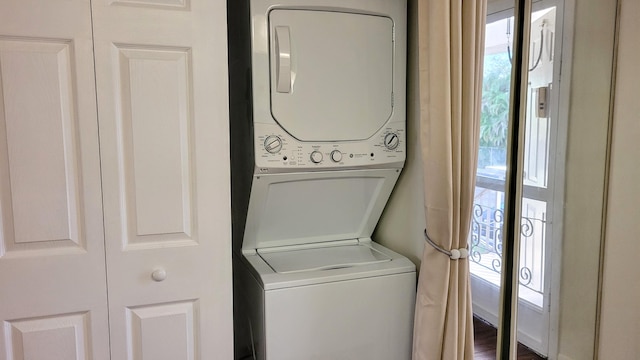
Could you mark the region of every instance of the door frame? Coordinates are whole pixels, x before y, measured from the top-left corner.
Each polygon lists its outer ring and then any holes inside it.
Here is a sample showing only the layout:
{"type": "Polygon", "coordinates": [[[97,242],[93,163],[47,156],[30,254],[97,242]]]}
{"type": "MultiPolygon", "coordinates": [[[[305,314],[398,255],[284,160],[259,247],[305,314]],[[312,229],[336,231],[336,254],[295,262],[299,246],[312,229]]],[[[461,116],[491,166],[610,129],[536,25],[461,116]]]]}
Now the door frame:
{"type": "MultiPolygon", "coordinates": [[[[561,200],[552,202],[547,208],[547,221],[553,224],[549,232],[545,252],[545,257],[550,260],[549,268],[545,270],[544,281],[544,305],[548,314],[548,335],[543,341],[542,347],[547,349],[547,355],[551,360],[556,358],[559,346],[559,311],[561,272],[564,198],[566,153],[568,132],[569,105],[567,101],[570,94],[570,78],[563,79],[562,74],[571,74],[571,61],[562,61],[571,58],[572,52],[575,0],[538,0],[533,2],[533,12],[551,6],[556,6],[556,19],[554,52],[559,61],[554,64],[553,74],[554,82],[557,88],[556,95],[551,97],[549,103],[551,116],[555,121],[555,132],[550,133],[549,144],[549,154],[554,154],[555,160],[554,166],[548,169],[548,183],[551,188],[552,198],[561,200]],[[559,144],[557,139],[564,139],[563,143],[559,144]]],[[[487,9],[487,23],[496,21],[513,15],[514,0],[490,0],[487,9]]],[[[492,316],[481,309],[476,312],[484,316],[492,316]]]]}

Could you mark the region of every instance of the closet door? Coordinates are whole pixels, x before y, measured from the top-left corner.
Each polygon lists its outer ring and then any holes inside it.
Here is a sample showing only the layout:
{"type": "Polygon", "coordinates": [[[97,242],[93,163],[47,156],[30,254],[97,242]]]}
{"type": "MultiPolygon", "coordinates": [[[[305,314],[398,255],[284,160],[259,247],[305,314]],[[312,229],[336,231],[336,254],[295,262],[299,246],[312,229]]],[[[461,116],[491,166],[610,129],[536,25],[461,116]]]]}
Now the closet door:
{"type": "Polygon", "coordinates": [[[229,359],[233,358],[230,217],[230,205],[226,28],[226,4],[224,0],[92,0],[93,13],[104,201],[110,324],[112,359],[178,360],[197,359],[229,359]]]}
{"type": "Polygon", "coordinates": [[[35,359],[109,359],[103,227],[90,8],[90,0],[0,0],[0,356],[0,360],[35,359]]]}

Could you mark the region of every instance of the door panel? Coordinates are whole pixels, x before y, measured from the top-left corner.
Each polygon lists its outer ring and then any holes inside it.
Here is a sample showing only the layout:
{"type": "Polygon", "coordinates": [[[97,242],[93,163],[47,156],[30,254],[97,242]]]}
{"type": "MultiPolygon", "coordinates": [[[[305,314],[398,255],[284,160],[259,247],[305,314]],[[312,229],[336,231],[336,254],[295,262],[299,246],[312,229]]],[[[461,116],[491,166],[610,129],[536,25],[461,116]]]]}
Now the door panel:
{"type": "Polygon", "coordinates": [[[388,121],[392,113],[393,71],[393,21],[388,17],[324,11],[286,10],[272,10],[269,16],[271,59],[271,100],[273,118],[293,137],[303,141],[363,140],[371,137],[388,121]]]}
{"type": "Polygon", "coordinates": [[[0,290],[0,321],[0,359],[58,358],[63,359],[109,359],[108,327],[99,159],[92,44],[90,3],[86,0],[5,0],[0,3],[0,290]]]}
{"type": "Polygon", "coordinates": [[[4,246],[9,255],[37,249],[74,249],[81,245],[80,213],[78,207],[83,201],[79,187],[76,121],[71,111],[76,100],[72,92],[70,60],[70,44],[62,41],[30,41],[26,39],[0,40],[0,71],[2,75],[2,90],[4,106],[3,122],[5,134],[0,140],[7,151],[3,159],[3,166],[7,171],[3,173],[2,185],[8,196],[6,224],[4,246]]]}
{"type": "Polygon", "coordinates": [[[197,317],[197,302],[191,301],[138,307],[127,309],[127,317],[128,321],[127,328],[128,340],[133,346],[128,358],[138,360],[195,360],[196,346],[194,335],[197,330],[197,317]]]}
{"type": "Polygon", "coordinates": [[[98,0],[92,2],[93,9],[104,204],[112,359],[229,359],[233,357],[231,285],[230,198],[228,138],[228,112],[225,1],[193,0],[185,2],[151,1],[142,2],[98,0]]]}
{"type": "Polygon", "coordinates": [[[190,101],[192,84],[188,74],[190,67],[190,52],[185,49],[160,49],[118,47],[113,50],[118,53],[119,86],[116,90],[122,101],[122,112],[119,118],[121,131],[118,139],[121,168],[120,175],[126,209],[121,215],[127,230],[123,240],[125,249],[164,247],[168,244],[179,245],[196,245],[197,236],[194,232],[196,210],[192,183],[194,179],[192,122],[190,101]]]}
{"type": "Polygon", "coordinates": [[[89,332],[89,316],[85,313],[73,314],[21,320],[7,322],[5,327],[8,338],[6,345],[9,359],[53,359],[76,360],[91,360],[90,347],[87,347],[89,332]]]}

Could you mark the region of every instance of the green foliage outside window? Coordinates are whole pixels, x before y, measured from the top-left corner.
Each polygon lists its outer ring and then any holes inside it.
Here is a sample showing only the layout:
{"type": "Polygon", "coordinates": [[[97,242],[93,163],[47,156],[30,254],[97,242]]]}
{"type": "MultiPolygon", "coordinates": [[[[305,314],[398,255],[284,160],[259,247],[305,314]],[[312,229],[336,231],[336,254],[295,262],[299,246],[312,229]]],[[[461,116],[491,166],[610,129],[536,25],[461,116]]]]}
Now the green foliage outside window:
{"type": "Polygon", "coordinates": [[[510,62],[506,53],[490,54],[485,59],[483,78],[483,88],[481,114],[480,139],[480,146],[489,147],[506,147],[509,105],[509,98],[511,67],[510,62]]]}
{"type": "Polygon", "coordinates": [[[506,163],[506,147],[508,127],[509,99],[511,68],[511,64],[509,59],[507,53],[497,53],[485,56],[483,79],[483,88],[481,110],[481,119],[479,140],[480,152],[479,150],[478,168],[481,169],[491,166],[504,166],[506,163]]]}

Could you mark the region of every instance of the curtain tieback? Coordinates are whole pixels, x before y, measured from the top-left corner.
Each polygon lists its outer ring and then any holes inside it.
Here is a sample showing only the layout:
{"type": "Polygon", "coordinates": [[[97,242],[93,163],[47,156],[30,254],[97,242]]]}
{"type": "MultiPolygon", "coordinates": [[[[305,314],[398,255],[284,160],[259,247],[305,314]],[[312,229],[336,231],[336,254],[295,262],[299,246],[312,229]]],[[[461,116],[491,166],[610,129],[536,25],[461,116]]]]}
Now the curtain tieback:
{"type": "Polygon", "coordinates": [[[464,248],[447,250],[443,248],[437,244],[429,237],[426,228],[424,231],[425,238],[428,243],[438,251],[448,256],[453,260],[464,259],[469,256],[469,252],[467,248],[464,248]]]}

